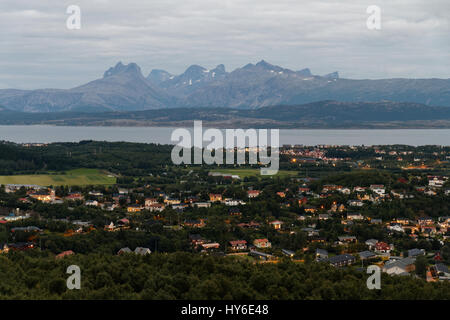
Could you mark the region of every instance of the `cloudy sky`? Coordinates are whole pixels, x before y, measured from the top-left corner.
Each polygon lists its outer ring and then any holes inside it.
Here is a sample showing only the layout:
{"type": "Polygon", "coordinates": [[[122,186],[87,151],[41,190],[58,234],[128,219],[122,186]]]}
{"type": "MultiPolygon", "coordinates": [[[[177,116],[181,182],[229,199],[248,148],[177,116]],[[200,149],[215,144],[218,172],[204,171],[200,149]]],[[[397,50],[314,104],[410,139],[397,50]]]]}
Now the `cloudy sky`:
{"type": "Polygon", "coordinates": [[[0,0],[0,88],[69,88],[100,77],[106,69],[118,62],[137,62],[146,76],[153,68],[164,69],[172,73],[182,73],[191,63],[210,68],[223,63],[228,71],[263,59],[271,63],[296,70],[309,67],[315,75],[338,71],[344,78],[383,78],[400,77],[423,78],[450,78],[450,0],[232,0],[48,0],[0,0]],[[381,30],[370,30],[366,27],[367,9],[371,4],[381,7],[381,30]],[[68,30],[66,26],[68,5],[78,5],[81,9],[81,30],[68,30]]]}

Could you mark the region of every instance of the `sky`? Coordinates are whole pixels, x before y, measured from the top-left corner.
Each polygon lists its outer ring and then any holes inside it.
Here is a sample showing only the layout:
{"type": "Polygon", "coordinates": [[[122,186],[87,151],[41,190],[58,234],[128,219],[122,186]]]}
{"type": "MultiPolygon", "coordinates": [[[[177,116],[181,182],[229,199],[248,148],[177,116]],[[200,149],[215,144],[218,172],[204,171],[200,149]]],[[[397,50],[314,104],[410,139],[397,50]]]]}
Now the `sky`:
{"type": "Polygon", "coordinates": [[[197,64],[209,69],[223,63],[228,71],[263,59],[270,63],[294,70],[310,68],[313,74],[321,75],[336,71],[344,78],[367,79],[394,78],[450,78],[450,1],[446,0],[234,0],[145,0],[0,0],[0,88],[36,89],[43,88],[70,88],[101,77],[106,69],[120,61],[124,63],[135,62],[140,66],[145,76],[153,69],[163,69],[175,74],[182,73],[189,65],[197,64]],[[66,21],[70,15],[65,12],[70,5],[78,5],[81,10],[81,30],[68,30],[66,21]],[[381,8],[381,30],[368,30],[366,23],[370,15],[366,10],[371,4],[381,8]]]}

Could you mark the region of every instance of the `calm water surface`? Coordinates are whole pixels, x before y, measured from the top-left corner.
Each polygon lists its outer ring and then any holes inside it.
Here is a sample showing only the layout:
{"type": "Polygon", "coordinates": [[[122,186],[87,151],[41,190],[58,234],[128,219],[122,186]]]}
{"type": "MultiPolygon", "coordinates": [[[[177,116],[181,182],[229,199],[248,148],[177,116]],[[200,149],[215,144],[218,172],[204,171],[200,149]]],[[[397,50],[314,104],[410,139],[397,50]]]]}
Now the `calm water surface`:
{"type": "MultiPolygon", "coordinates": [[[[119,141],[168,144],[173,144],[170,139],[174,128],[160,127],[101,127],[37,126],[0,126],[0,140],[23,143],[77,142],[83,140],[93,140],[114,142],[119,141]]],[[[297,144],[312,145],[323,144],[346,145],[378,145],[387,144],[426,145],[432,144],[450,146],[450,129],[381,129],[371,130],[357,129],[353,130],[329,129],[325,130],[315,129],[280,129],[280,144],[297,144]]]]}

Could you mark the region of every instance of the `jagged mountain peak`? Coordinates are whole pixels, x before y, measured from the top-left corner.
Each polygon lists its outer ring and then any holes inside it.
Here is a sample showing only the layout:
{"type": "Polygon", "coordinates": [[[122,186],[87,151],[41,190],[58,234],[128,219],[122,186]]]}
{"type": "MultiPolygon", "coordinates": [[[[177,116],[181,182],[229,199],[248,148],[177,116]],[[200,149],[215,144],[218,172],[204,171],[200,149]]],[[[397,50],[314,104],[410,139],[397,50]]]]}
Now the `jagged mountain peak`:
{"type": "Polygon", "coordinates": [[[312,76],[312,74],[309,68],[306,68],[302,69],[296,72],[298,74],[302,76],[312,76]]]}
{"type": "Polygon", "coordinates": [[[128,65],[124,65],[120,60],[115,66],[110,68],[104,73],[103,78],[104,78],[116,75],[123,73],[132,73],[141,74],[141,70],[139,66],[135,63],[129,63],[128,65]]]}
{"type": "Polygon", "coordinates": [[[78,110],[141,110],[176,107],[232,107],[249,109],[277,105],[300,104],[329,99],[341,101],[362,101],[375,102],[385,100],[423,103],[433,106],[450,106],[450,79],[393,79],[359,80],[345,79],[337,82],[339,75],[337,71],[324,76],[313,76],[309,69],[294,71],[276,66],[262,60],[255,64],[248,64],[231,72],[225,72],[225,66],[221,64],[210,70],[194,64],[180,75],[172,75],[165,70],[155,69],[145,79],[139,66],[134,63],[126,64],[119,62],[104,73],[104,77],[71,89],[21,90],[0,90],[0,104],[10,110],[34,112],[44,112],[78,110]]]}
{"type": "Polygon", "coordinates": [[[164,70],[158,69],[153,69],[148,76],[147,79],[157,84],[161,83],[168,80],[172,77],[174,77],[170,73],[164,70]]]}
{"type": "Polygon", "coordinates": [[[324,78],[331,79],[339,79],[339,74],[336,70],[335,72],[330,73],[323,76],[324,78]]]}
{"type": "Polygon", "coordinates": [[[188,67],[184,73],[186,75],[197,74],[202,72],[207,71],[207,69],[201,66],[197,65],[192,65],[188,67]]]}
{"type": "Polygon", "coordinates": [[[226,72],[224,64],[220,64],[218,65],[212,70],[211,71],[216,73],[217,74],[225,74],[226,72]]]}

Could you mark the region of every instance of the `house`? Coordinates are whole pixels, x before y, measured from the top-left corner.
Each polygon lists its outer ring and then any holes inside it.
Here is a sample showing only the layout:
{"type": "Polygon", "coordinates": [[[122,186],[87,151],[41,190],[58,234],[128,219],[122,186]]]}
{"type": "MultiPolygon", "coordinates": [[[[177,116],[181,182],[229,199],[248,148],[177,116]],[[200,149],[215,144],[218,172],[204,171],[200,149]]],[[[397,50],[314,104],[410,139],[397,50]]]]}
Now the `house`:
{"type": "Polygon", "coordinates": [[[148,209],[149,209],[151,205],[158,204],[158,200],[155,198],[146,198],[145,201],[145,208],[148,209]]]}
{"type": "Polygon", "coordinates": [[[219,202],[217,201],[221,202],[223,198],[222,199],[222,194],[218,194],[210,193],[209,196],[211,202],[219,202]]]}
{"type": "Polygon", "coordinates": [[[84,196],[80,193],[71,193],[63,199],[66,199],[64,200],[71,201],[84,201],[84,196]]]}
{"type": "Polygon", "coordinates": [[[157,203],[149,205],[148,210],[151,212],[161,212],[165,209],[165,205],[160,203],[157,203]]]}
{"type": "Polygon", "coordinates": [[[385,272],[390,275],[402,275],[407,274],[415,270],[415,258],[413,258],[407,257],[409,258],[404,258],[396,261],[388,262],[383,266],[383,272],[385,272]]]}
{"type": "Polygon", "coordinates": [[[208,250],[217,249],[220,247],[220,244],[215,242],[213,243],[204,243],[200,245],[202,246],[204,250],[208,250]]]}
{"type": "Polygon", "coordinates": [[[321,220],[326,220],[330,219],[330,215],[328,214],[319,214],[318,219],[321,220]]]}
{"type": "Polygon", "coordinates": [[[353,188],[353,192],[360,193],[361,193],[365,192],[367,188],[365,187],[357,186],[353,188]]]}
{"type": "Polygon", "coordinates": [[[353,255],[347,254],[344,254],[340,255],[334,256],[325,260],[333,266],[336,267],[340,267],[347,266],[353,264],[356,260],[356,259],[353,255]]]}
{"type": "Polygon", "coordinates": [[[170,198],[166,198],[165,200],[164,198],[164,203],[168,205],[177,205],[181,203],[181,200],[180,199],[170,198]]]}
{"type": "Polygon", "coordinates": [[[283,252],[281,253],[290,258],[293,258],[295,256],[295,252],[294,252],[290,250],[284,249],[280,250],[283,252]]]}
{"type": "MultiPolygon", "coordinates": [[[[209,202],[195,202],[191,205],[194,207],[201,208],[210,208],[211,206],[211,202],[207,201],[209,202]]],[[[179,206],[181,206],[180,204],[179,206]]]]}
{"type": "Polygon", "coordinates": [[[433,267],[439,280],[450,280],[450,273],[448,267],[442,263],[438,263],[433,267]]]}
{"type": "Polygon", "coordinates": [[[0,254],[3,253],[8,253],[9,251],[9,247],[5,242],[4,244],[0,244],[0,254]]]}
{"type": "Polygon", "coordinates": [[[201,220],[187,220],[184,222],[184,226],[186,226],[194,228],[201,228],[205,226],[206,225],[203,219],[199,219],[201,220]]]}
{"type": "Polygon", "coordinates": [[[424,249],[420,249],[414,248],[415,249],[408,250],[408,257],[416,257],[421,255],[425,255],[425,253],[426,253],[424,249]]]}
{"type": "Polygon", "coordinates": [[[120,229],[116,227],[112,221],[109,225],[105,225],[104,228],[105,231],[107,231],[111,232],[119,230],[120,229]]]}
{"type": "Polygon", "coordinates": [[[246,250],[247,248],[247,241],[243,240],[234,240],[229,242],[231,249],[231,250],[235,251],[246,250]]]}
{"type": "Polygon", "coordinates": [[[36,185],[11,184],[7,184],[5,187],[5,192],[8,193],[12,193],[17,191],[23,188],[27,190],[31,190],[38,191],[46,188],[36,185]]]}
{"type": "Polygon", "coordinates": [[[347,216],[347,220],[352,220],[350,221],[357,220],[364,220],[364,216],[359,213],[348,213],[347,216]]]}
{"type": "Polygon", "coordinates": [[[135,205],[131,205],[127,207],[127,212],[130,213],[138,213],[142,211],[143,209],[143,207],[142,206],[138,204],[133,204],[135,205]]]}
{"type": "Polygon", "coordinates": [[[370,222],[372,224],[382,224],[382,219],[371,219],[370,222]]]}
{"type": "Polygon", "coordinates": [[[104,203],[102,206],[104,210],[109,211],[114,211],[117,207],[117,205],[113,203],[104,203]]]}
{"type": "Polygon", "coordinates": [[[245,202],[241,200],[229,199],[225,199],[225,205],[228,206],[232,206],[245,205],[245,202]]]}
{"type": "Polygon", "coordinates": [[[354,236],[339,236],[338,238],[339,242],[344,243],[355,243],[357,242],[357,238],[354,236]]]}
{"type": "Polygon", "coordinates": [[[306,204],[308,200],[307,197],[302,196],[302,198],[301,196],[298,200],[298,205],[301,206],[305,205],[306,204]]]}
{"type": "Polygon", "coordinates": [[[286,196],[285,192],[278,192],[276,193],[278,197],[279,196],[281,198],[285,198],[286,196]]]}
{"type": "Polygon", "coordinates": [[[276,230],[280,230],[283,223],[282,221],[276,220],[268,223],[276,230]]]}
{"type": "Polygon", "coordinates": [[[265,261],[272,260],[275,258],[272,255],[265,253],[254,250],[251,250],[248,255],[265,261]]]}
{"type": "Polygon", "coordinates": [[[433,224],[433,219],[429,217],[420,217],[418,220],[418,224],[422,226],[424,226],[433,224]]]}
{"type": "Polygon", "coordinates": [[[95,207],[99,206],[99,202],[96,200],[87,200],[85,203],[86,206],[95,206],[95,207]]]}
{"type": "Polygon", "coordinates": [[[49,190],[38,190],[40,191],[31,192],[27,195],[31,198],[41,202],[48,203],[53,202],[51,201],[55,200],[55,191],[53,190],[47,191],[49,190]]]}
{"type": "Polygon", "coordinates": [[[308,213],[312,213],[312,214],[316,213],[317,209],[315,206],[304,206],[304,211],[308,213]]]}
{"type": "Polygon", "coordinates": [[[239,208],[235,207],[231,208],[230,207],[229,212],[230,216],[241,216],[242,214],[239,208]]]}
{"type": "Polygon", "coordinates": [[[129,227],[130,221],[128,219],[124,218],[117,221],[117,226],[121,228],[125,228],[129,227]]]}
{"type": "Polygon", "coordinates": [[[378,256],[374,253],[370,251],[361,251],[363,252],[359,252],[360,259],[363,260],[367,260],[372,259],[377,257],[378,256]]]}
{"type": "Polygon", "coordinates": [[[428,184],[430,187],[437,188],[441,188],[445,183],[448,178],[449,177],[439,176],[428,176],[428,184]]]}
{"type": "Polygon", "coordinates": [[[151,250],[148,248],[140,247],[136,247],[134,251],[135,254],[144,255],[151,254],[151,250]]]}
{"type": "Polygon", "coordinates": [[[378,240],[374,239],[368,239],[368,241],[367,239],[365,243],[369,248],[369,250],[372,250],[374,247],[375,249],[375,247],[378,242],[378,240]]]}
{"type": "Polygon", "coordinates": [[[346,203],[350,206],[357,207],[362,207],[364,204],[365,203],[361,200],[357,199],[353,199],[351,200],[350,200],[346,203]]]}
{"type": "Polygon", "coordinates": [[[305,194],[310,192],[310,188],[306,187],[299,187],[298,190],[299,193],[305,193],[305,194]]]}
{"type": "Polygon", "coordinates": [[[324,249],[317,248],[315,253],[316,259],[316,261],[321,261],[327,259],[328,259],[328,251],[324,249]]]}
{"type": "Polygon", "coordinates": [[[65,258],[63,257],[69,256],[74,254],[75,253],[71,250],[66,250],[68,251],[64,251],[57,255],[56,256],[55,258],[58,259],[65,258]]]}
{"type": "Polygon", "coordinates": [[[121,248],[118,252],[117,254],[119,255],[129,253],[133,253],[133,252],[130,248],[126,247],[125,248],[121,248]]]}
{"type": "Polygon", "coordinates": [[[397,218],[392,221],[398,224],[405,225],[411,224],[410,223],[409,219],[405,218],[397,218]]]}
{"type": "Polygon", "coordinates": [[[383,242],[377,242],[375,246],[375,251],[379,253],[390,253],[391,249],[390,247],[387,243],[383,242]]]}
{"type": "Polygon", "coordinates": [[[189,235],[190,243],[196,247],[206,242],[201,236],[200,234],[193,234],[189,235]]]}
{"type": "Polygon", "coordinates": [[[252,221],[248,223],[241,223],[236,226],[243,228],[247,228],[258,229],[260,226],[260,224],[256,222],[252,221]]]}
{"type": "Polygon", "coordinates": [[[255,239],[253,242],[254,246],[258,248],[270,248],[271,246],[271,244],[268,239],[255,239]]]}
{"type": "Polygon", "coordinates": [[[334,191],[339,191],[343,189],[343,186],[331,184],[327,184],[329,185],[324,185],[322,189],[322,192],[327,193],[325,192],[334,191]]]}
{"type": "MultiPolygon", "coordinates": [[[[182,203],[178,204],[173,204],[172,207],[174,210],[181,212],[185,210],[188,206],[188,204],[182,203]]],[[[204,207],[209,207],[207,206],[206,206],[204,207]]],[[[200,205],[202,204],[201,202],[200,205]]],[[[207,204],[206,202],[205,204],[207,204]]]]}
{"type": "Polygon", "coordinates": [[[89,195],[96,197],[103,197],[103,193],[102,193],[98,191],[89,191],[89,195]]]}
{"type": "Polygon", "coordinates": [[[385,194],[385,189],[384,185],[370,185],[370,190],[376,194],[381,195],[379,196],[384,196],[385,194]]]}
{"type": "Polygon", "coordinates": [[[432,236],[432,235],[436,234],[437,230],[435,226],[421,226],[421,231],[424,235],[428,236],[432,236]]]}
{"type": "Polygon", "coordinates": [[[350,195],[351,191],[350,189],[345,187],[346,188],[342,188],[338,189],[339,192],[345,195],[350,195]]]}
{"type": "Polygon", "coordinates": [[[314,237],[319,236],[319,230],[313,228],[307,227],[306,228],[302,228],[301,231],[306,232],[309,238],[310,237],[314,237]]]}
{"type": "Polygon", "coordinates": [[[388,229],[392,231],[400,232],[404,232],[404,230],[401,225],[396,224],[392,224],[386,227],[388,228],[388,229]]]}
{"type": "Polygon", "coordinates": [[[260,191],[258,190],[248,190],[247,193],[248,198],[255,198],[259,196],[260,195],[260,191]]]}
{"type": "Polygon", "coordinates": [[[18,231],[21,232],[40,232],[44,231],[35,226],[28,226],[26,227],[15,227],[10,230],[13,233],[18,231]]]}

